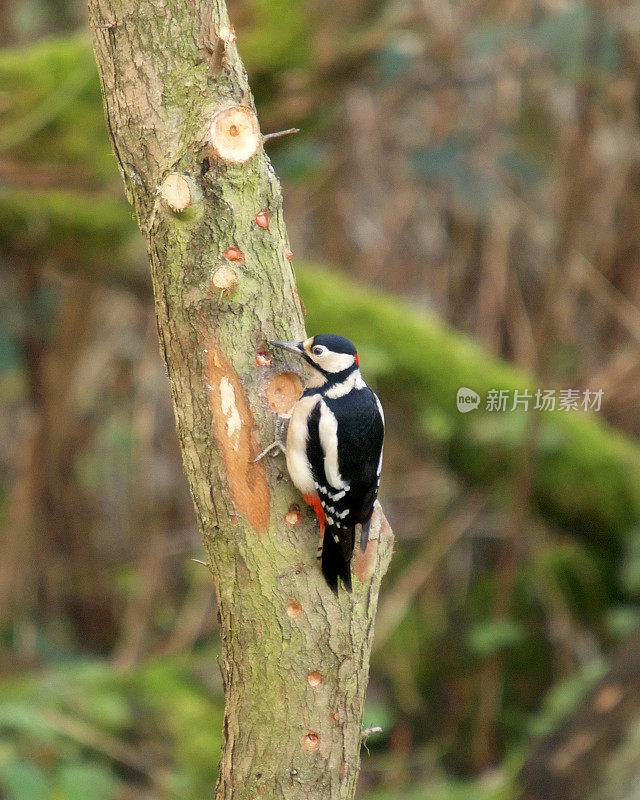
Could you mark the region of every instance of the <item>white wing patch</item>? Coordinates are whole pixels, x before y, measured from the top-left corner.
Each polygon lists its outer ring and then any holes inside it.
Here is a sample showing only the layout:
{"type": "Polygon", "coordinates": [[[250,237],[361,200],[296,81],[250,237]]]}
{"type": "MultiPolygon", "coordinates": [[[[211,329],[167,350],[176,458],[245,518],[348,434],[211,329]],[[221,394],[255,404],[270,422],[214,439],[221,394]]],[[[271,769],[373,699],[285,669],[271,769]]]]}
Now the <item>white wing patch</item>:
{"type": "Polygon", "coordinates": [[[333,487],[340,490],[345,489],[348,485],[342,478],[339,471],[338,458],[338,440],[337,436],[338,428],[338,423],[335,416],[323,401],[320,408],[319,431],[319,437],[321,446],[324,453],[324,467],[325,475],[329,484],[333,487]]]}
{"type": "Polygon", "coordinates": [[[380,401],[377,395],[374,394],[374,395],[378,408],[382,421],[384,428],[385,421],[384,412],[380,401]]]}
{"type": "MultiPolygon", "coordinates": [[[[383,435],[384,433],[385,419],[383,409],[380,401],[377,395],[374,395],[383,425],[383,435]]],[[[379,484],[383,461],[383,450],[381,449],[377,470],[378,484],[379,484]]]]}

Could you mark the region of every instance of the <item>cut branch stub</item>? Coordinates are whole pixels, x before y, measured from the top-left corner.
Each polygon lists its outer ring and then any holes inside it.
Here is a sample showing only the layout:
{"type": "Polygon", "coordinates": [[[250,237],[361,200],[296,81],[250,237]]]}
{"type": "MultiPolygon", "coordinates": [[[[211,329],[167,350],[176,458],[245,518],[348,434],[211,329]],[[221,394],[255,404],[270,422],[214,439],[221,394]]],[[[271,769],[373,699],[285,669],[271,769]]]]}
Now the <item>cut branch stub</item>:
{"type": "Polygon", "coordinates": [[[298,506],[292,505],[288,510],[285,515],[285,521],[288,525],[295,526],[299,525],[302,520],[302,515],[300,510],[298,506]]]}
{"type": "Polygon", "coordinates": [[[193,203],[193,196],[189,180],[184,176],[179,173],[174,172],[167,175],[162,184],[160,194],[170,208],[175,212],[179,213],[187,209],[193,203]]]}
{"type": "Polygon", "coordinates": [[[290,412],[294,404],[301,396],[303,389],[303,385],[300,378],[296,373],[290,372],[284,372],[276,375],[271,379],[267,387],[266,394],[269,405],[274,412],[278,414],[286,414],[290,412]]]}
{"type": "Polygon", "coordinates": [[[242,263],[245,261],[244,253],[240,249],[236,247],[228,247],[224,254],[225,258],[231,261],[242,263]]]}
{"type": "Polygon", "coordinates": [[[211,121],[209,140],[211,151],[219,159],[228,163],[243,163],[249,160],[257,151],[262,140],[256,115],[251,109],[245,106],[235,106],[218,112],[211,121]]]}
{"type": "Polygon", "coordinates": [[[211,277],[211,283],[214,289],[218,291],[221,291],[228,295],[237,287],[239,281],[237,273],[229,267],[223,266],[219,266],[213,273],[211,277]]]}
{"type": "Polygon", "coordinates": [[[288,616],[292,619],[297,619],[302,613],[302,606],[299,602],[295,600],[290,598],[287,604],[286,612],[288,616]]]}
{"type": "Polygon", "coordinates": [[[307,682],[312,688],[317,688],[323,684],[324,680],[322,674],[318,671],[313,671],[307,674],[307,682]]]}
{"type": "Polygon", "coordinates": [[[255,215],[255,221],[258,226],[263,229],[268,229],[270,221],[270,214],[268,210],[263,209],[255,215]]]}
{"type": "Polygon", "coordinates": [[[303,741],[304,747],[308,750],[314,750],[318,748],[319,744],[319,738],[318,734],[314,731],[310,730],[305,736],[303,741]]]}

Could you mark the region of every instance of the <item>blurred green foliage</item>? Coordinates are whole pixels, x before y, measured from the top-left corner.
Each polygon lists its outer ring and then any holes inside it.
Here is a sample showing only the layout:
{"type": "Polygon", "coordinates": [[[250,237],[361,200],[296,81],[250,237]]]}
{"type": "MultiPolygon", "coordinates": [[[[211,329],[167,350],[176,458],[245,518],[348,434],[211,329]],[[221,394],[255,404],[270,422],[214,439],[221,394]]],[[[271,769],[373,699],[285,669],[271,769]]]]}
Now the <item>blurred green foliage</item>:
{"type": "Polygon", "coordinates": [[[186,800],[199,800],[208,795],[215,781],[221,742],[223,698],[220,680],[211,684],[211,665],[218,658],[211,648],[204,652],[160,660],[120,673],[106,662],[70,661],[34,674],[3,681],[0,687],[0,785],[7,800],[107,800],[131,796],[132,786],[150,783],[162,797],[186,800]]]}

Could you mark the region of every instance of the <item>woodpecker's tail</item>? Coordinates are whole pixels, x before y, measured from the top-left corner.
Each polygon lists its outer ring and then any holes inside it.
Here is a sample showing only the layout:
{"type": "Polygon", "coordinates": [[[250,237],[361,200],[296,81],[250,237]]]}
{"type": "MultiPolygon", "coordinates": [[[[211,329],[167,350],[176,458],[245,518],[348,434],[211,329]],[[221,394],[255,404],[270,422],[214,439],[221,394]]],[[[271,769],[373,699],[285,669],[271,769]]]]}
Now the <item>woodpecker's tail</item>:
{"type": "Polygon", "coordinates": [[[346,589],[350,592],[352,587],[351,582],[351,559],[355,542],[355,529],[338,528],[327,524],[323,539],[318,548],[318,558],[321,562],[322,572],[329,586],[336,596],[338,595],[338,578],[341,578],[346,589]]]}

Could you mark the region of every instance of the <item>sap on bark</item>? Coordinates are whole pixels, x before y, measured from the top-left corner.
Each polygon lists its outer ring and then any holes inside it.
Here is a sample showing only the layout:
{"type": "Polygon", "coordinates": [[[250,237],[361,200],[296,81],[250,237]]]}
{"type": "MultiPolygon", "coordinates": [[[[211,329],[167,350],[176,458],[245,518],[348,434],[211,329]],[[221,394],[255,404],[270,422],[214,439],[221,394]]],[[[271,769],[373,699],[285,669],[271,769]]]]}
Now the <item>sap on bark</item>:
{"type": "Polygon", "coordinates": [[[219,159],[225,162],[238,164],[246,162],[257,152],[262,140],[256,115],[251,109],[245,106],[234,106],[218,112],[211,121],[209,135],[209,143],[212,153],[219,159]]]}

